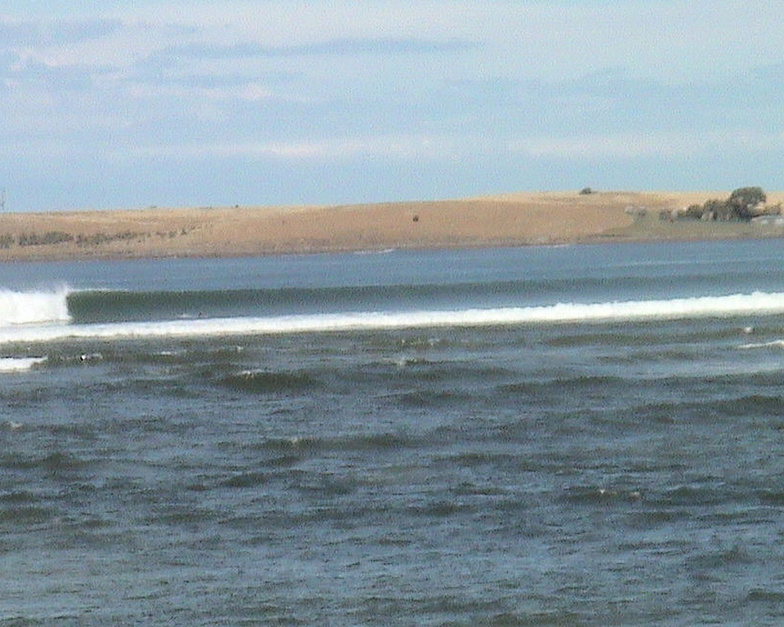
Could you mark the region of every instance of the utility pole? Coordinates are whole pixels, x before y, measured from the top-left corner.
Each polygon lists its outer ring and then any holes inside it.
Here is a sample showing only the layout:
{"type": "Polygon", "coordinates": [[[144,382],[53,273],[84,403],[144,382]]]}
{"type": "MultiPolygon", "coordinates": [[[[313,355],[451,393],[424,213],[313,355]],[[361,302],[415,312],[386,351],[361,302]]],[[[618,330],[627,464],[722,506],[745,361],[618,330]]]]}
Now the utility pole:
{"type": "Polygon", "coordinates": [[[7,189],[3,188],[1,193],[0,194],[0,212],[4,213],[5,212],[6,202],[6,190],[7,189]]]}

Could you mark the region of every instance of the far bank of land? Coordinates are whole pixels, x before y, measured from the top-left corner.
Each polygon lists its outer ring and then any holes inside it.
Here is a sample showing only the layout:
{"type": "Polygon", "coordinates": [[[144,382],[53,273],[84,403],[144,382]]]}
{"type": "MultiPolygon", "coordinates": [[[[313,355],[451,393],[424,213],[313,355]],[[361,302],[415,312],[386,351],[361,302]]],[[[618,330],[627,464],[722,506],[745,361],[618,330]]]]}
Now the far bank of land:
{"type": "MultiPolygon", "coordinates": [[[[8,213],[0,216],[0,261],[106,259],[158,257],[241,256],[292,253],[341,252],[368,250],[514,246],[625,241],[652,241],[784,237],[784,228],[775,219],[767,223],[731,222],[704,222],[669,218],[691,204],[726,196],[728,192],[595,192],[590,194],[575,192],[516,193],[465,199],[421,202],[397,202],[331,206],[154,208],[127,210],[31,213],[8,213]]],[[[784,202],[784,193],[768,192],[768,205],[784,202]]]]}

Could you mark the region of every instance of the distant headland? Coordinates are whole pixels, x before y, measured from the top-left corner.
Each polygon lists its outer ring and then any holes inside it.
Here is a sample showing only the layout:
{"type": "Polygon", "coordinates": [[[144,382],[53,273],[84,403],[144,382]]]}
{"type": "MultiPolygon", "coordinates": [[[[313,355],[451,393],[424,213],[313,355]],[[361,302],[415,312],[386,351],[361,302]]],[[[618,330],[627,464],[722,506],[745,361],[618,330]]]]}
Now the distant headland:
{"type": "Polygon", "coordinates": [[[542,245],[622,241],[695,240],[784,237],[784,217],[780,216],[784,193],[763,191],[759,188],[740,188],[732,192],[633,192],[597,191],[586,188],[578,191],[513,193],[462,199],[415,202],[393,202],[331,206],[151,208],[128,210],[0,214],[0,261],[106,259],[161,257],[220,257],[294,253],[339,252],[394,249],[422,249],[542,245]]]}

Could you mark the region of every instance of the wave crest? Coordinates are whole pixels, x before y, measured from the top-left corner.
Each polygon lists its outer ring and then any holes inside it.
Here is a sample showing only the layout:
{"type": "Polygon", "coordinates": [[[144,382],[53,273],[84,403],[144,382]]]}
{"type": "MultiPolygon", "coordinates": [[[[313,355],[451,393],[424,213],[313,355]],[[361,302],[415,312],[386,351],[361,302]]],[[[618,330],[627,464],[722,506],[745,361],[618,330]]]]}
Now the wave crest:
{"type": "Polygon", "coordinates": [[[48,341],[70,338],[114,339],[125,338],[189,337],[376,330],[448,327],[502,326],[524,324],[596,323],[755,315],[784,314],[784,293],[766,293],[738,294],[726,296],[594,303],[562,303],[543,306],[450,310],[395,312],[379,311],[249,317],[209,318],[188,320],[134,321],[100,324],[51,324],[69,321],[67,290],[35,293],[0,292],[0,343],[48,341]]]}

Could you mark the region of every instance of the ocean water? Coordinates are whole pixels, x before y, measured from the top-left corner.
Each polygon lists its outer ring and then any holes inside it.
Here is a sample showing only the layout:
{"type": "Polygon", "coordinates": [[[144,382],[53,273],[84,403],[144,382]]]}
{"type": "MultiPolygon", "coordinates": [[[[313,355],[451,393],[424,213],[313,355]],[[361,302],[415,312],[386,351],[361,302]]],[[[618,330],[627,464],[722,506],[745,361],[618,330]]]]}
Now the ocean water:
{"type": "Polygon", "coordinates": [[[784,610],[784,241],[589,246],[197,260],[4,264],[0,273],[0,625],[616,625],[783,624],[784,610]]]}

